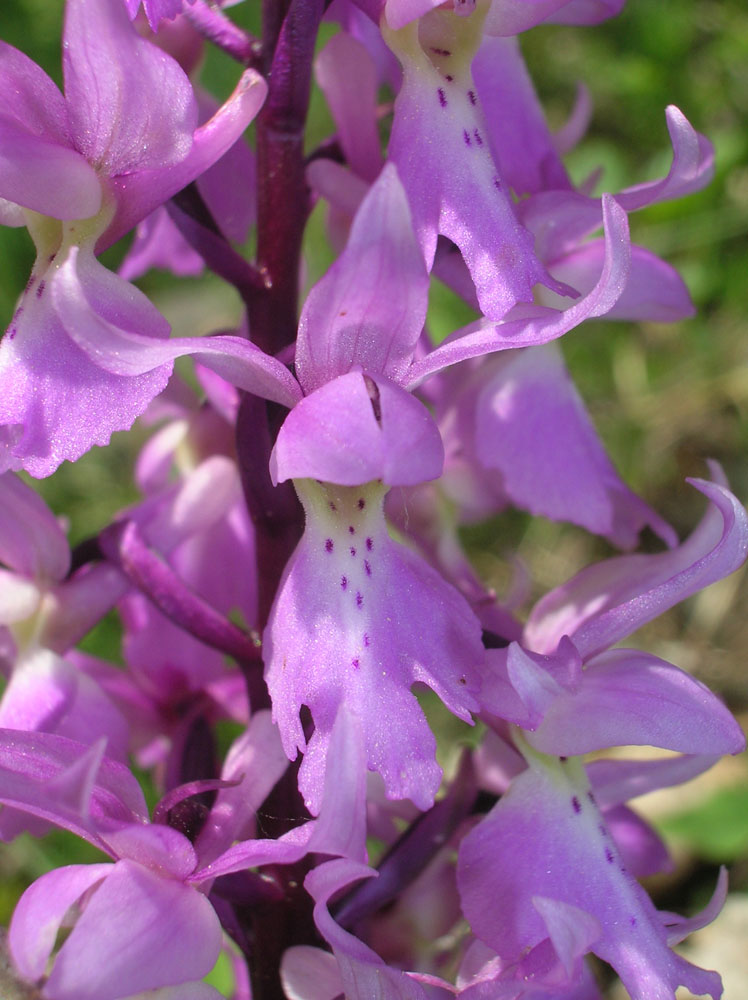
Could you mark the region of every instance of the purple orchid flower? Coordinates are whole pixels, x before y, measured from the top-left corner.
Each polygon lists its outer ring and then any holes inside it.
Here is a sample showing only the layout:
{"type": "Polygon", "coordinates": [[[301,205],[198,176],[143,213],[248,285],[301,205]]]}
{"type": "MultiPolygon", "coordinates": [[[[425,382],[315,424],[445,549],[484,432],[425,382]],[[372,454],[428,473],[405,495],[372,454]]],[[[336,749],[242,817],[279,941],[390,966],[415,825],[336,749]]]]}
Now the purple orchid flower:
{"type": "Polygon", "coordinates": [[[252,829],[252,814],[287,765],[267,713],[258,713],[227,759],[222,780],[173,791],[156,809],[157,820],[149,824],[141,790],[127,768],[102,756],[102,744],[90,749],[58,736],[0,731],[0,802],[69,829],[102,850],[111,860],[100,864],[67,866],[42,876],[22,895],[9,929],[9,946],[14,965],[25,983],[40,984],[43,1000],[114,1000],[121,997],[144,999],[153,989],[168,999],[210,1000],[220,994],[199,982],[215,964],[221,945],[221,926],[207,895],[217,877],[255,865],[293,863],[310,850],[328,848],[324,824],[307,824],[281,840],[233,840],[252,829]],[[194,846],[184,834],[166,824],[170,810],[184,797],[217,786],[222,788],[200,838],[194,846]],[[71,907],[76,916],[73,928],[49,967],[58,930],[71,907]],[[227,782],[238,788],[237,779],[246,787],[237,795],[227,782]]]}
{"type": "MultiPolygon", "coordinates": [[[[233,426],[239,401],[237,391],[209,370],[200,370],[200,376],[216,405],[200,405],[185,385],[180,387],[185,399],[179,398],[176,385],[168,405],[169,419],[146,445],[137,460],[136,478],[147,499],[126,513],[182,581],[218,615],[239,614],[247,628],[255,624],[257,598],[254,533],[246,508],[233,455],[233,426]],[[240,558],[245,570],[239,575],[225,573],[225,565],[240,558]]],[[[179,752],[186,729],[201,711],[211,719],[227,717],[246,724],[249,711],[243,677],[227,665],[220,649],[212,648],[166,617],[145,594],[132,592],[119,603],[124,625],[124,655],[129,668],[128,676],[108,676],[105,687],[129,717],[134,729],[139,760],[153,764],[168,751],[178,767],[179,752]]],[[[167,410],[167,403],[157,400],[153,409],[167,410]]]]}
{"type": "MultiPolygon", "coordinates": [[[[654,656],[627,649],[604,650],[656,614],[740,566],[748,552],[748,517],[732,495],[720,484],[695,482],[714,504],[693,536],[679,548],[656,556],[627,556],[593,567],[561,592],[570,603],[562,611],[559,592],[537,612],[525,635],[537,648],[542,634],[551,656],[528,652],[517,644],[488,654],[498,673],[481,691],[487,706],[526,731],[513,737],[530,767],[514,777],[498,805],[461,845],[459,875],[464,911],[475,933],[508,963],[527,961],[522,957],[548,940],[569,968],[578,955],[568,952],[569,932],[579,921],[564,910],[570,905],[584,912],[591,931],[578,954],[591,950],[615,967],[634,1000],[655,997],[670,998],[679,983],[716,998],[722,994],[718,976],[695,968],[669,950],[668,918],[660,918],[643,890],[632,879],[623,856],[629,854],[641,871],[657,864],[657,846],[621,807],[629,774],[615,793],[609,785],[602,797],[609,810],[603,814],[578,755],[616,745],[654,745],[696,756],[694,762],[667,761],[674,774],[710,764],[699,756],[741,752],[746,743],[739,726],[714,695],[694,679],[654,656]],[[596,596],[586,603],[579,600],[594,578],[596,596]],[[489,903],[500,896],[509,902],[500,910],[489,903]],[[668,708],[653,715],[653,702],[668,708]]],[[[604,787],[606,771],[595,778],[604,787]]]]}
{"type": "Polygon", "coordinates": [[[694,484],[712,501],[705,518],[690,538],[676,549],[656,555],[623,556],[588,568],[573,581],[540,601],[525,630],[525,650],[517,643],[489,654],[495,673],[486,679],[481,694],[486,709],[529,731],[525,739],[541,752],[570,756],[617,745],[654,745],[686,753],[720,754],[740,752],[744,744],[742,733],[729,712],[704,685],[657,657],[634,650],[610,648],[653,617],[742,565],[748,553],[748,517],[740,504],[724,486],[695,479],[694,484]],[[650,707],[653,700],[666,698],[670,710],[653,715],[650,707]],[[594,596],[587,588],[595,582],[594,596]]]}
{"type": "Polygon", "coordinates": [[[103,736],[109,743],[109,756],[124,759],[129,737],[125,720],[94,678],[78,668],[65,653],[121,598],[128,585],[112,566],[86,567],[69,578],[70,551],[62,529],[38,495],[11,473],[0,474],[0,560],[6,568],[0,568],[0,644],[3,648],[0,665],[9,678],[0,702],[0,726],[22,730],[56,732],[90,744],[103,736]]]}
{"type": "Polygon", "coordinates": [[[699,969],[669,950],[667,927],[642,888],[630,877],[599,810],[580,761],[573,759],[559,761],[531,750],[521,742],[530,767],[517,778],[488,817],[463,840],[460,851],[458,876],[465,914],[474,932],[508,963],[521,963],[528,971],[547,941],[570,974],[579,958],[590,950],[611,964],[620,975],[633,1000],[672,1000],[676,986],[684,984],[697,994],[708,994],[717,1000],[722,992],[719,975],[699,969]]]}
{"type": "Polygon", "coordinates": [[[625,284],[627,237],[624,218],[613,202],[607,204],[608,261],[596,289],[565,313],[530,306],[509,314],[503,323],[479,322],[420,359],[414,359],[425,317],[428,277],[410,224],[406,198],[393,165],[386,167],[357,212],[346,251],[307,298],[300,322],[296,359],[298,377],[307,396],[288,414],[270,460],[274,481],[293,478],[307,514],[307,530],[284,576],[265,635],[266,675],[287,752],[306,751],[299,779],[312,812],[317,809],[329,736],[339,705],[347,699],[366,724],[368,766],[381,772],[392,797],[411,797],[424,809],[433,799],[441,775],[433,760],[433,739],[408,688],[416,680],[428,682],[455,713],[468,720],[478,682],[476,667],[483,659],[477,620],[462,597],[425,564],[389,539],[381,507],[388,487],[416,485],[439,477],[443,460],[442,442],[427,409],[407,391],[435,371],[466,358],[559,336],[584,317],[610,307],[625,284]],[[410,720],[399,742],[379,734],[385,716],[370,706],[384,704],[383,684],[410,720]],[[309,705],[317,729],[308,744],[297,717],[301,704],[309,705]],[[427,628],[420,603],[425,592],[433,609],[427,628]]]}
{"type": "Polygon", "coordinates": [[[265,82],[254,71],[245,72],[235,93],[206,124],[196,129],[196,104],[189,81],[175,61],[137,34],[119,0],[68,0],[64,44],[65,98],[40,68],[7,44],[0,49],[0,76],[11,96],[2,124],[4,158],[0,173],[0,195],[15,207],[15,224],[25,220],[38,248],[32,276],[0,348],[0,418],[4,468],[24,467],[36,476],[48,475],[64,459],[76,459],[94,443],[105,444],[113,430],[126,428],[166,384],[175,356],[197,354],[250,391],[264,392],[287,405],[298,399],[298,389],[284,367],[238,337],[168,340],[169,325],[140,292],[101,267],[94,256],[219,159],[236,140],[258,110],[266,92],[265,82]],[[167,103],[160,98],[166,88],[171,96],[167,103]]]}
{"type": "Polygon", "coordinates": [[[383,28],[384,37],[403,65],[404,80],[396,101],[388,158],[396,164],[410,203],[414,225],[429,271],[433,263],[438,233],[450,238],[459,248],[472,278],[481,312],[498,321],[518,302],[531,302],[533,285],[547,283],[559,294],[569,294],[569,289],[551,280],[535,255],[532,236],[519,223],[503,180],[489,148],[482,114],[470,67],[481,38],[482,14],[477,11],[469,18],[459,17],[456,12],[439,8],[396,32],[383,28]]]}

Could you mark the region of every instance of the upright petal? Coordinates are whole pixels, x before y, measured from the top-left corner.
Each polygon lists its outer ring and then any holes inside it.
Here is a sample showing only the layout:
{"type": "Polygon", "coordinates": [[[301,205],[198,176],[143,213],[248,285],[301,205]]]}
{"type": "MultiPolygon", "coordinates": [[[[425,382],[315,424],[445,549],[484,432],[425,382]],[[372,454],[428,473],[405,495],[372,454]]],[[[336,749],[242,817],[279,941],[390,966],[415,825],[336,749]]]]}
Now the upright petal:
{"type": "Polygon", "coordinates": [[[112,176],[149,168],[164,167],[184,160],[191,148],[193,132],[197,123],[197,108],[189,79],[176,61],[138,34],[128,19],[121,0],[68,0],[63,45],[63,64],[66,96],[74,144],[86,159],[112,176]]]}
{"type": "Polygon", "coordinates": [[[45,71],[22,52],[4,41],[0,41],[0,91],[4,96],[3,115],[9,117],[32,134],[45,137],[50,141],[62,146],[70,146],[68,114],[64,99],[58,88],[45,71]]]}
{"type": "Polygon", "coordinates": [[[321,51],[315,62],[315,75],[328,103],[337,128],[337,135],[348,163],[356,175],[370,182],[374,180],[383,164],[376,118],[378,84],[376,66],[363,43],[344,31],[333,37],[321,51]],[[355,89],[350,84],[354,78],[356,82],[355,89]]]}
{"type": "Polygon", "coordinates": [[[307,394],[359,364],[366,372],[382,374],[396,382],[404,378],[425,322],[429,279],[411,224],[407,200],[394,166],[388,165],[373,185],[356,214],[346,248],[327,273],[310,291],[301,314],[296,353],[296,361],[299,380],[307,394]]]}

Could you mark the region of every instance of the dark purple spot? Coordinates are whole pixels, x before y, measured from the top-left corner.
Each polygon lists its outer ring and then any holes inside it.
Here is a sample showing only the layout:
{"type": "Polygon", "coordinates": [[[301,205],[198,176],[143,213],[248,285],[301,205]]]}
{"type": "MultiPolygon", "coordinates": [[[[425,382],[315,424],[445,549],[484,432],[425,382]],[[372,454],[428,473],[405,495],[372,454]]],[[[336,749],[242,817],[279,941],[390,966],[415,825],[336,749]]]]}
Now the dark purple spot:
{"type": "Polygon", "coordinates": [[[469,90],[468,92],[468,96],[469,100],[472,105],[476,105],[477,101],[476,96],[473,90],[469,90]]]}
{"type": "Polygon", "coordinates": [[[364,568],[367,576],[371,576],[371,568],[370,564],[368,560],[364,560],[364,568]]]}
{"type": "Polygon", "coordinates": [[[355,547],[350,547],[349,551],[351,556],[354,557],[356,556],[356,551],[357,551],[355,547]]]}
{"type": "Polygon", "coordinates": [[[465,685],[467,684],[467,680],[464,676],[459,678],[458,679],[458,683],[464,686],[465,685]]]}
{"type": "Polygon", "coordinates": [[[445,49],[431,46],[430,49],[433,53],[440,56],[449,57],[451,54],[450,50],[445,49]]]}
{"type": "Polygon", "coordinates": [[[637,921],[636,917],[632,916],[631,915],[629,923],[630,922],[631,927],[636,927],[637,925],[637,921]]]}
{"type": "Polygon", "coordinates": [[[51,254],[48,258],[48,263],[50,263],[50,264],[55,260],[56,256],[56,252],[51,254]]]}
{"type": "Polygon", "coordinates": [[[325,543],[325,550],[329,553],[333,551],[334,545],[333,540],[329,538],[328,538],[325,543]]]}
{"type": "Polygon", "coordinates": [[[596,802],[594,795],[592,791],[587,791],[587,796],[589,800],[592,804],[595,804],[596,802]]]}
{"type": "Polygon", "coordinates": [[[363,510],[365,508],[366,502],[364,498],[359,498],[357,504],[359,510],[363,510]]]}
{"type": "Polygon", "coordinates": [[[443,108],[447,106],[447,101],[444,90],[442,88],[438,88],[438,97],[440,105],[443,108]]]}
{"type": "Polygon", "coordinates": [[[473,134],[475,141],[478,146],[482,146],[483,142],[482,137],[479,130],[475,129],[473,134]]]}
{"type": "Polygon", "coordinates": [[[358,670],[360,666],[360,663],[359,658],[353,658],[351,662],[354,669],[358,670]]]}
{"type": "Polygon", "coordinates": [[[606,860],[609,864],[613,864],[615,859],[612,852],[609,847],[605,847],[605,854],[606,860]]]}
{"type": "Polygon", "coordinates": [[[351,535],[355,534],[355,527],[351,525],[349,525],[348,530],[351,535]]]}
{"type": "Polygon", "coordinates": [[[454,77],[451,75],[446,73],[445,78],[448,82],[453,82],[454,77]]]}
{"type": "Polygon", "coordinates": [[[363,596],[360,591],[357,591],[356,596],[356,603],[357,607],[361,608],[363,604],[363,596]]]}
{"type": "Polygon", "coordinates": [[[371,551],[373,547],[373,541],[371,538],[367,538],[366,541],[366,545],[367,551],[371,551]]]}
{"type": "Polygon", "coordinates": [[[41,297],[44,291],[46,283],[44,280],[41,280],[36,290],[36,297],[39,298],[41,297]]]}
{"type": "Polygon", "coordinates": [[[333,501],[329,501],[329,508],[333,511],[337,511],[337,507],[333,501]]]}
{"type": "Polygon", "coordinates": [[[561,763],[567,763],[565,762],[569,759],[565,756],[560,756],[559,759],[561,763]]]}
{"type": "Polygon", "coordinates": [[[369,634],[364,634],[363,639],[364,646],[367,647],[370,645],[370,639],[368,635],[369,634]]]}
{"type": "Polygon", "coordinates": [[[600,833],[603,837],[607,837],[607,830],[604,824],[598,824],[598,829],[600,833]]]}
{"type": "Polygon", "coordinates": [[[348,582],[347,577],[343,576],[342,578],[341,576],[341,589],[346,590],[347,588],[348,582]]]}
{"type": "Polygon", "coordinates": [[[578,798],[574,796],[571,801],[574,812],[578,815],[581,811],[581,804],[578,798]]]}
{"type": "Polygon", "coordinates": [[[500,179],[496,176],[494,176],[493,181],[493,186],[494,186],[496,190],[501,191],[502,187],[500,179]]]}
{"type": "Polygon", "coordinates": [[[471,138],[467,130],[463,130],[463,138],[465,143],[468,147],[471,146],[471,138]]]}

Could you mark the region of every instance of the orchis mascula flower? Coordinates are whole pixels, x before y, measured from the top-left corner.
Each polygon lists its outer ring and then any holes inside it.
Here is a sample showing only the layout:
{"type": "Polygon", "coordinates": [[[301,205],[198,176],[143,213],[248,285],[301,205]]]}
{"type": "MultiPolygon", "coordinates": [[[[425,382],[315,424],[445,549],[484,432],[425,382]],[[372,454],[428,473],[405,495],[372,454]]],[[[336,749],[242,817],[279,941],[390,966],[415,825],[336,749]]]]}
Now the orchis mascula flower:
{"type": "Polygon", "coordinates": [[[65,654],[113,606],[126,590],[126,582],[113,567],[105,565],[85,568],[69,578],[70,551],[60,525],[35,492],[12,473],[0,474],[0,559],[7,569],[0,569],[0,668],[10,677],[0,700],[0,726],[22,730],[57,732],[88,744],[104,736],[109,742],[109,757],[125,759],[129,735],[124,720],[93,678],[77,668],[65,654]]]}
{"type": "Polygon", "coordinates": [[[22,894],[0,946],[0,987],[43,1000],[219,1000],[209,976],[222,950],[233,957],[232,1000],[603,1000],[589,955],[615,969],[633,1000],[673,1000],[679,984],[719,1000],[720,980],[670,948],[716,915],[728,891],[724,872],[708,907],[695,918],[660,912],[637,881],[671,865],[664,841],[627,803],[643,793],[690,779],[746,743],[727,707],[698,680],[656,655],[619,645],[642,624],[742,565],[748,552],[748,518],[715,466],[712,482],[692,481],[710,503],[702,523],[685,542],[617,476],[554,343],[589,318],[668,321],[691,315],[689,293],[672,267],[629,239],[628,212],[699,189],[712,174],[713,149],[676,108],[666,110],[673,162],[662,178],[596,197],[594,178],[576,187],[561,157],[584,133],[591,106],[583,90],[566,126],[551,134],[515,36],[541,23],[592,24],[618,12],[623,0],[293,0],[264,3],[259,39],[228,18],[229,0],[66,0],[62,94],[39,65],[0,42],[0,223],[29,228],[38,256],[0,350],[0,840],[58,825],[103,852],[99,864],[73,864],[45,873],[22,894]],[[459,528],[511,505],[572,522],[630,550],[648,525],[669,548],[616,557],[589,567],[539,600],[521,623],[531,574],[501,602],[470,561],[459,528]],[[43,477],[139,418],[155,429],[136,461],[137,500],[70,550],[61,524],[15,470],[43,477]],[[129,280],[162,265],[183,276],[208,268],[238,291],[246,311],[233,334],[171,338],[168,322],[129,280]],[[316,197],[326,199],[333,264],[296,308],[307,260],[306,223],[316,197]],[[432,275],[474,310],[475,320],[434,344],[427,319],[432,275]],[[214,43],[245,70],[233,95],[221,105],[199,88],[203,44],[214,43]],[[337,133],[314,149],[305,130],[318,30],[324,17],[335,25],[314,66],[337,133]],[[117,276],[96,256],[138,227],[117,276]],[[630,745],[660,747],[670,756],[640,761],[599,754],[630,745]],[[476,723],[469,746],[450,754],[445,732],[476,723]],[[132,753],[157,803],[149,817],[142,788],[125,763],[132,753]],[[196,384],[171,373],[181,355],[196,357],[196,384]],[[98,645],[119,612],[121,653],[98,645]],[[238,250],[251,234],[254,264],[238,250]]]}
{"type": "Polygon", "coordinates": [[[67,5],[64,46],[65,98],[41,69],[9,45],[0,45],[0,75],[11,97],[2,122],[4,157],[0,170],[3,222],[27,225],[36,243],[37,259],[29,282],[0,348],[0,468],[25,468],[37,477],[50,474],[63,459],[76,459],[94,443],[105,444],[113,430],[127,428],[168,381],[174,357],[190,353],[212,359],[243,387],[262,393],[265,382],[271,397],[290,404],[296,397],[293,382],[284,368],[239,338],[229,337],[198,342],[168,338],[169,325],[140,292],[99,265],[93,251],[107,245],[213,164],[236,140],[262,104],[266,91],[264,80],[251,70],[244,74],[233,96],[206,124],[196,129],[197,109],[190,82],[176,62],[136,33],[118,0],[75,0],[67,5]],[[172,96],[166,103],[160,95],[165,87],[172,96]]]}

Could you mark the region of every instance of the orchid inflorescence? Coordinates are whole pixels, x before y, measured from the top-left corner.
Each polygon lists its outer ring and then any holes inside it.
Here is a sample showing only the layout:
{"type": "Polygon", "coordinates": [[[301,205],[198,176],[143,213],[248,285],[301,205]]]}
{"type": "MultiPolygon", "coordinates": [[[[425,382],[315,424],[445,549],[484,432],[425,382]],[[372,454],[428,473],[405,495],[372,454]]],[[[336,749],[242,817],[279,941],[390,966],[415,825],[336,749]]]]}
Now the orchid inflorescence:
{"type": "Polygon", "coordinates": [[[681,668],[621,641],[671,607],[740,567],[748,552],[748,520],[717,465],[692,484],[708,502],[702,521],[685,541],[618,477],[566,368],[558,341],[589,318],[671,321],[691,315],[690,295],[673,267],[629,239],[629,212],[701,189],[712,176],[713,149],[675,106],[665,111],[673,158],[666,176],[599,197],[572,182],[561,157],[585,132],[585,94],[560,133],[549,130],[517,40],[541,22],[592,25],[620,12],[620,0],[264,0],[262,38],[251,38],[219,3],[193,0],[98,0],[65,0],[63,91],[22,51],[0,42],[0,222],[29,228],[37,258],[0,348],[0,662],[7,680],[0,702],[0,838],[64,828],[98,848],[105,860],[50,870],[21,895],[7,933],[9,991],[46,1000],[208,1000],[221,994],[204,980],[223,952],[232,964],[234,1000],[448,1000],[591,1000],[603,996],[594,970],[612,966],[633,1000],[672,1000],[679,985],[718,1000],[720,975],[694,966],[671,947],[716,916],[727,889],[723,874],[706,909],[694,918],[659,912],[637,880],[670,864],[660,836],[626,804],[632,797],[684,782],[745,747],[741,728],[718,698],[681,668]],[[514,508],[575,524],[628,551],[585,568],[536,602],[524,621],[482,581],[463,550],[459,528],[514,508]],[[45,478],[140,419],[153,428],[134,469],[141,500],[71,552],[62,525],[19,472],[45,478]],[[236,331],[181,337],[132,281],[154,266],[191,276],[207,267],[239,293],[246,317],[236,331]],[[324,202],[334,262],[302,299],[304,228],[315,203],[324,202]],[[426,320],[433,275],[478,317],[436,344],[426,320]],[[221,104],[193,83],[206,41],[238,62],[236,90],[221,104]],[[123,668],[80,650],[80,642],[115,607],[121,620],[123,668]],[[313,76],[327,101],[336,134],[305,154],[305,125],[313,76]],[[430,716],[435,699],[474,732],[463,748],[449,747],[430,716]],[[134,229],[135,236],[116,274],[97,255],[134,229]],[[672,751],[643,759],[604,753],[630,744],[672,751]],[[217,737],[229,721],[236,736],[222,755],[217,737]],[[192,358],[191,375],[174,375],[175,358],[192,358]],[[658,544],[633,553],[645,528],[658,544]],[[158,799],[149,813],[142,780],[158,799]]]}

